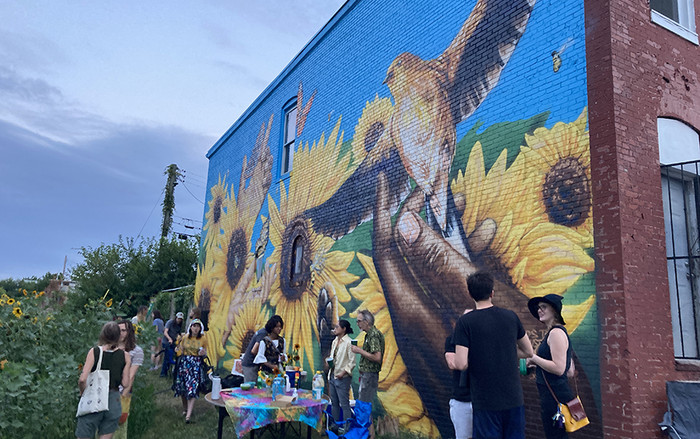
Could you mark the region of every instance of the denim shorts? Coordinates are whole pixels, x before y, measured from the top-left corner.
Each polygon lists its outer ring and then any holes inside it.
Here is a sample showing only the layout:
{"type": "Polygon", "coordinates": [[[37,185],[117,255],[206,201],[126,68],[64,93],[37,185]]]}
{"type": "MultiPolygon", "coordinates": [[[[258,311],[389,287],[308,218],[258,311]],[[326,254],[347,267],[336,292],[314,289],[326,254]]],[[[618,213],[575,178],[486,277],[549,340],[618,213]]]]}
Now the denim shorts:
{"type": "Polygon", "coordinates": [[[77,438],[94,438],[96,431],[101,435],[113,433],[118,429],[118,422],[122,412],[121,408],[120,393],[116,390],[110,390],[109,397],[108,410],[103,412],[87,414],[77,417],[77,425],[75,433],[77,438]]]}

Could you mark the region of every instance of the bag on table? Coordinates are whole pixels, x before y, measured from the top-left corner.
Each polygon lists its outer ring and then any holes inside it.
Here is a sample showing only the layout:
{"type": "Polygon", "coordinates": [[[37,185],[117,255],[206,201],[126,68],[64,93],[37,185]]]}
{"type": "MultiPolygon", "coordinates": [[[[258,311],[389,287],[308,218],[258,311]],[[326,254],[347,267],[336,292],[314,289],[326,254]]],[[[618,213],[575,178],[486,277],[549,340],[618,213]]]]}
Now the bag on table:
{"type": "Polygon", "coordinates": [[[577,396],[573,399],[565,404],[559,401],[553,391],[546,378],[543,373],[543,376],[548,388],[558,405],[558,409],[553,418],[554,422],[565,429],[569,433],[574,432],[589,424],[590,422],[586,414],[578,394],[577,383],[575,380],[576,388],[576,392],[577,396]]]}
{"type": "Polygon", "coordinates": [[[101,370],[101,364],[103,356],[103,352],[101,347],[99,347],[99,358],[97,362],[95,371],[89,373],[87,378],[86,387],[79,401],[76,417],[87,414],[105,411],[109,410],[109,394],[110,374],[109,370],[101,370]]]}

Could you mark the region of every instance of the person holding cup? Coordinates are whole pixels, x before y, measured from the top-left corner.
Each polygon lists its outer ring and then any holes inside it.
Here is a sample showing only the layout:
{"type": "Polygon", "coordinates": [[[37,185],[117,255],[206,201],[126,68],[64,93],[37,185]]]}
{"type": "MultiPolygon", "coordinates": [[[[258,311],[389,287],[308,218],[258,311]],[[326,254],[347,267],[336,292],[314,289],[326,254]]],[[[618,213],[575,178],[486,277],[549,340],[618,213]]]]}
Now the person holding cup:
{"type": "Polygon", "coordinates": [[[333,341],[331,347],[332,356],[326,359],[329,369],[328,377],[330,394],[332,406],[332,415],[336,424],[332,430],[337,430],[337,423],[340,418],[340,409],[342,408],[344,421],[351,417],[351,410],[349,400],[349,394],[352,378],[352,373],[355,366],[355,356],[352,352],[351,348],[352,344],[349,335],[353,333],[353,329],[347,320],[341,319],[332,331],[336,337],[333,341]]]}
{"type": "Polygon", "coordinates": [[[182,413],[185,418],[185,422],[189,424],[194,402],[198,395],[204,372],[203,362],[204,358],[207,354],[206,350],[207,346],[206,338],[202,336],[203,323],[198,319],[193,319],[190,324],[187,333],[178,337],[177,343],[176,352],[180,357],[179,366],[176,371],[176,375],[174,383],[172,387],[176,396],[180,396],[182,401],[183,409],[182,413]]]}

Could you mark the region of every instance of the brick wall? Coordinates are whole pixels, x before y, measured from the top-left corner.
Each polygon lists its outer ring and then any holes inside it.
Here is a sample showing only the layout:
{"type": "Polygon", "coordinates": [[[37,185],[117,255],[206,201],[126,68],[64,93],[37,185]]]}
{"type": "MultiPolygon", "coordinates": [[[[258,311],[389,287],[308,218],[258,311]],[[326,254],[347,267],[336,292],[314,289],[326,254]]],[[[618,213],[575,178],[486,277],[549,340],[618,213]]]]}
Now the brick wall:
{"type": "MultiPolygon", "coordinates": [[[[700,89],[696,80],[700,69],[700,51],[697,46],[651,22],[647,1],[586,1],[586,29],[590,115],[591,163],[593,180],[598,306],[601,336],[600,352],[603,416],[606,438],[638,438],[661,437],[657,424],[666,410],[665,381],[700,378],[700,372],[682,372],[676,369],[674,358],[665,252],[665,242],[656,117],[673,117],[700,130],[700,89]]],[[[695,11],[700,10],[700,3],[696,2],[695,11]]]]}

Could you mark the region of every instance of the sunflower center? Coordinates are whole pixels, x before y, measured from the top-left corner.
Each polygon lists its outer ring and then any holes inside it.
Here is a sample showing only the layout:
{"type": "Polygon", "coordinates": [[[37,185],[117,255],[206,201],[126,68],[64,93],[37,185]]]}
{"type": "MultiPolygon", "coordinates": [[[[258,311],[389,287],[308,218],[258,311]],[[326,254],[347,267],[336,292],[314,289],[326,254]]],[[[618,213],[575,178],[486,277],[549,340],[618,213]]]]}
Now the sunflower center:
{"type": "Polygon", "coordinates": [[[243,350],[247,349],[247,347],[255,334],[255,331],[248,329],[242,338],[241,349],[243,350]]]}
{"type": "Polygon", "coordinates": [[[221,197],[219,196],[218,195],[214,201],[214,204],[212,208],[213,214],[213,223],[218,224],[221,218],[223,201],[221,197]]]}
{"type": "Polygon", "coordinates": [[[242,229],[237,229],[232,234],[228,246],[226,258],[226,279],[231,289],[235,289],[244,271],[247,252],[247,244],[245,234],[242,229]]]}
{"type": "Polygon", "coordinates": [[[551,222],[570,227],[581,225],[589,216],[591,205],[590,194],[591,196],[590,182],[584,168],[578,158],[572,157],[567,157],[562,159],[553,166],[546,175],[542,193],[546,211],[551,222]]]}
{"type": "Polygon", "coordinates": [[[286,299],[291,301],[300,299],[303,294],[311,283],[311,276],[310,233],[306,220],[303,216],[299,216],[290,222],[283,233],[282,242],[280,268],[280,288],[286,299]]]}
{"type": "Polygon", "coordinates": [[[384,131],[384,126],[383,122],[377,121],[371,124],[365,135],[364,142],[364,148],[366,152],[370,152],[374,147],[384,131]]]}

